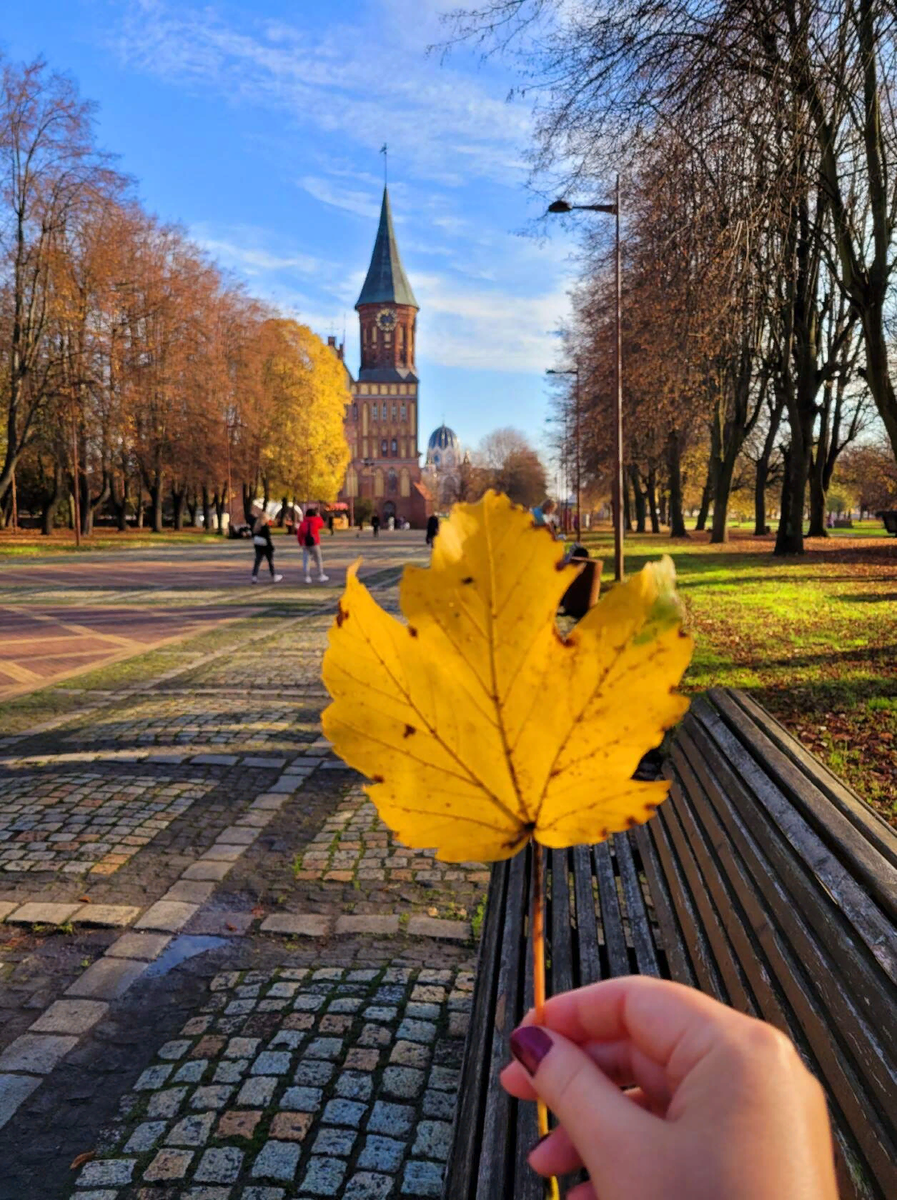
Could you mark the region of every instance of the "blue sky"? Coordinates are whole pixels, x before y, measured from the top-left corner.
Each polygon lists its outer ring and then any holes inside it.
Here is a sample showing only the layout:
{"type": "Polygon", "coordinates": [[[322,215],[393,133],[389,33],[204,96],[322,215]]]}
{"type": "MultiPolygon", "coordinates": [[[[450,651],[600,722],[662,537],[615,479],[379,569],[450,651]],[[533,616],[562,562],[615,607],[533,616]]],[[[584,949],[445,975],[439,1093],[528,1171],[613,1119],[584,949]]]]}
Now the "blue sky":
{"type": "Polygon", "coordinates": [[[121,156],[120,168],[135,177],[144,205],[164,219],[178,221],[225,267],[244,279],[251,290],[325,334],[347,332],[347,355],[353,371],[358,363],[357,317],[353,309],[373,247],[382,183],[381,143],[389,142],[390,192],[403,261],[420,305],[418,366],[422,381],[421,433],[446,419],[468,446],[495,427],[511,424],[543,441],[548,392],[542,372],[555,363],[556,331],[568,312],[570,242],[560,226],[551,226],[549,239],[520,236],[544,208],[525,188],[530,119],[527,102],[505,102],[513,77],[498,63],[481,63],[473,53],[454,53],[445,64],[426,49],[445,35],[438,20],[457,0],[247,0],[210,4],[179,0],[39,0],[33,5],[5,5],[0,47],[14,60],[43,56],[77,80],[83,95],[98,102],[100,143],[121,156]]]}

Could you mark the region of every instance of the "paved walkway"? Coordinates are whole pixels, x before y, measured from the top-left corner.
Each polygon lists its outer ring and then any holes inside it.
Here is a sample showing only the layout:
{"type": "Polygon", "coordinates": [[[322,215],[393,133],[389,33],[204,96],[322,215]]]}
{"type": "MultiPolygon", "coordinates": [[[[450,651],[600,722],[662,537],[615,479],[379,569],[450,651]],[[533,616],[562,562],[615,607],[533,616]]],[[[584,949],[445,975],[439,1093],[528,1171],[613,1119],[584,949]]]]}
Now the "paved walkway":
{"type": "MultiPolygon", "coordinates": [[[[186,606],[145,585],[161,564],[148,553],[98,555],[85,605],[70,563],[48,565],[35,604],[32,564],[17,582],[4,571],[2,601],[26,624],[37,612],[78,613],[76,624],[96,629],[123,609],[216,612],[217,636],[189,636],[121,673],[85,677],[73,709],[0,741],[0,1115],[6,1147],[0,1199],[83,1200],[283,1200],[287,1197],[438,1197],[473,981],[473,922],[489,877],[479,864],[447,865],[396,844],[363,794],[359,777],[334,760],[320,734],[320,663],[337,591],[299,587],[287,579],[284,586],[253,589],[251,611],[245,605],[245,547],[220,546],[196,568],[197,550],[166,551],[165,562],[185,582],[186,606]],[[190,574],[207,570],[218,575],[210,588],[190,574]]],[[[386,604],[397,606],[397,565],[423,555],[418,535],[372,541],[344,538],[325,548],[332,582],[340,587],[349,561],[363,548],[367,576],[386,604]]]]}

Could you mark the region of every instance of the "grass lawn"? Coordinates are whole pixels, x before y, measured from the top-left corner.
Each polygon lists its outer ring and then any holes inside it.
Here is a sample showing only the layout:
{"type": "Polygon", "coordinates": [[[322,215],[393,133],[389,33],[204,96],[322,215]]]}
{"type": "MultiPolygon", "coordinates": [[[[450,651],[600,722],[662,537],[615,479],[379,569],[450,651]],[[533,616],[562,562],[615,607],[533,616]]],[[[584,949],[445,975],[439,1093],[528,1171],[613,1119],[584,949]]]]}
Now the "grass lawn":
{"type": "Polygon", "coordinates": [[[0,531],[0,558],[16,558],[58,553],[94,552],[100,550],[156,547],[178,545],[214,544],[219,536],[194,529],[180,531],[166,530],[157,535],[147,530],[130,530],[123,532],[106,528],[101,528],[89,536],[82,538],[80,549],[76,546],[73,531],[59,530],[46,537],[33,530],[12,532],[8,530],[0,531]]]}
{"type": "MultiPolygon", "coordinates": [[[[813,540],[802,558],[779,560],[772,556],[773,540],[735,532],[727,546],[710,546],[706,534],[675,542],[663,535],[634,536],[626,542],[626,570],[631,573],[664,552],[672,555],[697,649],[685,680],[685,691],[699,691],[715,685],[741,687],[772,712],[811,750],[893,824],[897,820],[897,538],[843,537],[813,540]]],[[[613,572],[612,534],[603,530],[586,538],[592,554],[603,559],[605,578],[613,572]]]]}

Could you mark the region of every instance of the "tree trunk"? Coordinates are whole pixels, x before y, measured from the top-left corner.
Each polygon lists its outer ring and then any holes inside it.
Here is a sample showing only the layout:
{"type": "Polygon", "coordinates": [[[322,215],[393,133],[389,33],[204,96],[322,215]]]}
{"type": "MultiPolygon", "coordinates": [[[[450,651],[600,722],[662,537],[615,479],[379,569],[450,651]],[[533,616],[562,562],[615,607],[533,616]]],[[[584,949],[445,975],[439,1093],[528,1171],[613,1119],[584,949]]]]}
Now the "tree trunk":
{"type": "Polygon", "coordinates": [[[717,463],[714,473],[713,516],[710,541],[714,544],[725,544],[728,540],[728,509],[737,455],[732,453],[730,446],[723,458],[717,463]]]}
{"type": "Polygon", "coordinates": [[[630,498],[628,479],[625,470],[622,476],[623,525],[625,532],[632,532],[630,498]]]}
{"type": "Polygon", "coordinates": [[[214,497],[214,506],[216,515],[217,527],[217,533],[222,536],[224,532],[223,519],[226,505],[224,495],[216,491],[214,497]]]}
{"type": "Polygon", "coordinates": [[[173,507],[174,530],[178,531],[182,531],[184,527],[184,518],[186,495],[185,488],[178,491],[173,486],[171,492],[173,507]]]}
{"type": "Polygon", "coordinates": [[[643,535],[646,531],[646,520],[647,514],[645,497],[640,485],[639,473],[637,467],[630,465],[629,470],[629,475],[632,483],[636,523],[636,533],[643,535]]]}
{"type": "Polygon", "coordinates": [[[91,536],[96,513],[109,499],[111,492],[108,472],[104,470],[102,483],[98,495],[90,496],[89,483],[86,473],[82,473],[80,477],[81,492],[80,497],[81,531],[84,536],[91,536]]]}
{"type": "Polygon", "coordinates": [[[198,495],[195,489],[189,493],[186,499],[186,504],[189,517],[189,525],[195,528],[197,525],[197,517],[199,506],[198,495]]]}
{"type": "Polygon", "coordinates": [[[660,533],[660,525],[657,505],[656,488],[656,470],[652,467],[648,473],[646,491],[648,505],[651,525],[651,532],[655,534],[660,533]]]}
{"type": "Polygon", "coordinates": [[[755,536],[765,536],[767,531],[766,491],[769,481],[771,459],[778,435],[784,403],[781,397],[776,397],[775,401],[768,406],[769,421],[762,451],[756,465],[755,492],[755,536]]]}
{"type": "Polygon", "coordinates": [[[685,538],[689,537],[685,524],[683,506],[680,438],[676,432],[671,432],[668,444],[667,462],[669,478],[669,500],[670,534],[671,538],[685,538]]]}
{"type": "Polygon", "coordinates": [[[122,532],[127,531],[127,505],[129,494],[129,489],[127,476],[123,474],[121,493],[119,494],[116,489],[116,482],[113,475],[110,479],[110,504],[116,519],[117,529],[122,532]]]}
{"type": "Polygon", "coordinates": [[[784,454],[785,464],[782,491],[781,509],[774,554],[780,556],[804,553],[803,523],[807,482],[810,462],[810,449],[806,442],[801,447],[799,431],[797,447],[792,443],[784,454]]]}
{"type": "Polygon", "coordinates": [[[828,531],[826,527],[826,491],[822,477],[824,465],[818,453],[811,463],[808,477],[809,487],[809,525],[806,537],[828,537],[828,531]]]}
{"type": "Polygon", "coordinates": [[[53,487],[44,502],[41,517],[41,536],[50,536],[53,530],[57,511],[65,492],[65,472],[60,463],[54,461],[53,487]]]}
{"type": "Polygon", "coordinates": [[[202,486],[202,500],[201,498],[203,517],[203,528],[206,533],[211,532],[211,513],[212,509],[208,486],[204,483],[202,486]]]}
{"type": "Polygon", "coordinates": [[[242,490],[242,500],[245,523],[252,524],[253,520],[252,510],[254,501],[254,495],[255,489],[251,487],[244,481],[241,486],[242,490]]]}
{"type": "Polygon", "coordinates": [[[695,528],[698,532],[705,530],[715,486],[715,476],[719,455],[719,435],[717,422],[715,420],[711,425],[711,442],[707,468],[707,473],[695,528]]]}
{"type": "Polygon", "coordinates": [[[149,487],[150,499],[150,509],[152,516],[152,531],[156,533],[163,533],[163,488],[161,474],[157,473],[149,487]]]}

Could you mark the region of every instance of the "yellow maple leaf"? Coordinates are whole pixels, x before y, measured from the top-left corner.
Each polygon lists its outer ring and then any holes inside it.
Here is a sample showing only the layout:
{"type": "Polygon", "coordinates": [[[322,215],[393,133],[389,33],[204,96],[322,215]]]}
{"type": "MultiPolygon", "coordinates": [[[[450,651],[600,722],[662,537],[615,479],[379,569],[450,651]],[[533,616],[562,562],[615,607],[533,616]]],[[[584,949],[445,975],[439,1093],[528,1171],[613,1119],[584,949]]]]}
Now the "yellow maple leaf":
{"type": "Polygon", "coordinates": [[[449,520],[441,524],[429,569],[406,566],[399,595],[407,625],[380,608],[351,567],[323,664],[323,680],[334,701],[323,713],[324,732],[341,758],[374,782],[366,789],[386,824],[411,848],[434,848],[444,861],[493,861],[513,856],[531,836],[550,848],[597,841],[648,818],[667,794],[667,781],[639,782],[631,778],[641,758],[685,712],[689,701],[674,691],[690,659],[693,641],[682,633],[672,560],[665,556],[610,592],[563,638],[556,627],[556,608],[578,569],[563,564],[563,548],[508,498],[490,492],[476,504],[456,505],[449,520]]]}

